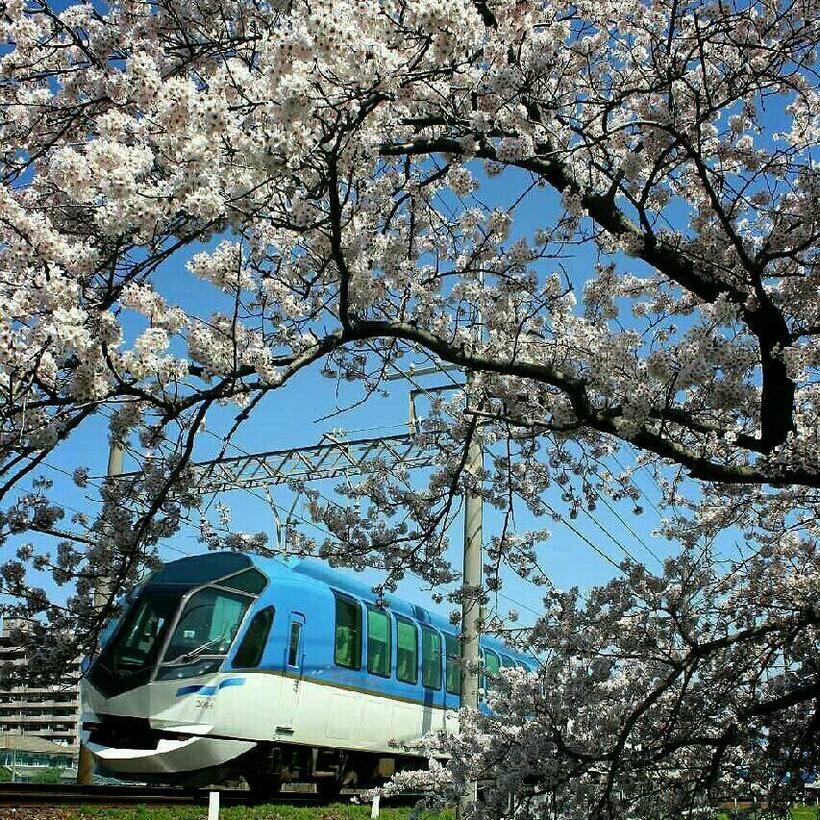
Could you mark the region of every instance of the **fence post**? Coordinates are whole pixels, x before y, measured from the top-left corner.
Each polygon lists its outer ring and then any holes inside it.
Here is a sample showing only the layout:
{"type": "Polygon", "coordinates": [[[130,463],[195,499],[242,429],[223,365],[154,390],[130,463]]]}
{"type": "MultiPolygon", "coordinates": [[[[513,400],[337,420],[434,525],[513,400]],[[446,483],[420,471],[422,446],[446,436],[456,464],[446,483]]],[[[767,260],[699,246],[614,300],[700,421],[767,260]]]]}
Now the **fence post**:
{"type": "Polygon", "coordinates": [[[219,820],[220,808],[219,791],[210,791],[209,795],[208,816],[208,820],[219,820]]]}

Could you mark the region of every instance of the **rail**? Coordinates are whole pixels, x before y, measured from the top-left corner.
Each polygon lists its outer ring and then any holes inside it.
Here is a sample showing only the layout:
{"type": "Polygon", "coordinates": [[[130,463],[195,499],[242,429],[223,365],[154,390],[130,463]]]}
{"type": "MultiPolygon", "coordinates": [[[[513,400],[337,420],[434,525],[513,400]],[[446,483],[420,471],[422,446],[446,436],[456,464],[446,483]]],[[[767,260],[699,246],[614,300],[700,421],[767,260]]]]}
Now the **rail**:
{"type": "MultiPolygon", "coordinates": [[[[52,807],[71,805],[94,805],[110,807],[142,805],[208,805],[211,789],[163,787],[61,784],[0,783],[0,806],[7,807],[29,806],[52,807]]],[[[264,804],[297,805],[311,805],[320,806],[335,802],[345,802],[356,797],[356,793],[343,793],[331,799],[318,794],[295,792],[283,792],[278,795],[261,797],[243,789],[219,789],[219,801],[222,806],[264,804]]],[[[397,795],[390,798],[393,805],[417,801],[418,795],[397,795]]]]}

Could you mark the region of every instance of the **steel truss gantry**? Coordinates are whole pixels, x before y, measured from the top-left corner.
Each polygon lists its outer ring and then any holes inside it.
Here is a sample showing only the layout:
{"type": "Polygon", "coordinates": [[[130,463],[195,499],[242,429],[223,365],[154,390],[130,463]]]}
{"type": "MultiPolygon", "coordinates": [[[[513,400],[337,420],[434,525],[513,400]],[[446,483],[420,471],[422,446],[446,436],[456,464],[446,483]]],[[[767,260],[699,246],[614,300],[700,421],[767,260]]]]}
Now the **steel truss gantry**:
{"type": "Polygon", "coordinates": [[[404,434],[349,440],[326,434],[318,445],[244,454],[193,463],[198,488],[201,493],[210,494],[326,479],[345,478],[367,474],[379,469],[402,467],[408,469],[429,467],[434,463],[435,449],[419,444],[417,436],[404,434]]]}

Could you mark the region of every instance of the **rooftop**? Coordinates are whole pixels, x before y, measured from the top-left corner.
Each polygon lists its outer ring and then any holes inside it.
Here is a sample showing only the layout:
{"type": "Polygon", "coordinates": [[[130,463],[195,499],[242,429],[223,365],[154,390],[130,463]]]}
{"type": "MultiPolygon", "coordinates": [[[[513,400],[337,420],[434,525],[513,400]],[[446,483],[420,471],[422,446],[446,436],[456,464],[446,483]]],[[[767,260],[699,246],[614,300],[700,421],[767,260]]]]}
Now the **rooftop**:
{"type": "Polygon", "coordinates": [[[36,736],[11,733],[0,733],[0,749],[13,749],[18,751],[39,754],[74,756],[79,752],[77,746],[67,746],[51,742],[36,736]]]}

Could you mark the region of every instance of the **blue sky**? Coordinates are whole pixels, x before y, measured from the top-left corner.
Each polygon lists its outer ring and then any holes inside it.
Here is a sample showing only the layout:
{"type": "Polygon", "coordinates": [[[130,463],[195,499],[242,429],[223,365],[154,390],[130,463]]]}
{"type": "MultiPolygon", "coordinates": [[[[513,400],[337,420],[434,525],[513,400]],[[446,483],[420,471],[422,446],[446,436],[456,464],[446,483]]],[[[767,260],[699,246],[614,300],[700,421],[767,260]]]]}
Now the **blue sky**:
{"type": "MultiPolygon", "coordinates": [[[[338,396],[335,381],[320,376],[320,364],[297,375],[288,385],[268,396],[249,421],[238,431],[228,455],[318,444],[324,432],[344,428],[352,438],[397,434],[407,430],[409,383],[399,380],[386,383],[389,397],[374,396],[367,404],[335,417],[331,415],[357,397],[356,387],[343,385],[338,396]]],[[[610,577],[615,570],[605,556],[617,563],[624,558],[624,549],[656,570],[661,567],[653,554],[662,557],[676,547],[653,537],[652,532],[659,524],[659,491],[648,471],[636,476],[643,493],[643,516],[633,516],[631,503],[612,504],[612,511],[602,503],[591,517],[583,511],[575,521],[536,520],[523,507],[517,511],[516,529],[548,528],[553,535],[540,546],[539,559],[556,586],[563,589],[575,585],[585,589],[610,577]]],[[[88,467],[92,476],[104,475],[107,461],[107,417],[92,418],[50,457],[42,473],[55,481],[55,497],[72,510],[96,514],[97,487],[77,488],[68,476],[78,466],[88,467]]],[[[168,261],[155,280],[155,286],[169,301],[201,315],[229,306],[226,297],[188,272],[184,261],[201,246],[168,261]]],[[[274,517],[264,492],[231,492],[218,498],[230,506],[235,528],[248,532],[267,531],[274,544],[274,517]]],[[[490,604],[501,612],[517,609],[522,624],[531,623],[539,611],[544,590],[506,573],[503,590],[490,604]]],[[[517,209],[512,240],[522,235],[529,236],[555,216],[558,204],[555,194],[541,188],[517,209]]],[[[508,209],[520,193],[524,175],[507,173],[489,180],[482,175],[482,199],[491,206],[508,209]]],[[[207,432],[198,437],[196,453],[198,460],[215,456],[220,446],[219,435],[229,427],[237,407],[216,408],[206,419],[207,432]]],[[[161,557],[166,560],[204,551],[193,527],[187,527],[161,547],[161,557]]],[[[410,576],[402,583],[398,594],[446,614],[452,606],[435,604],[419,579],[410,576]]],[[[574,258],[566,261],[566,269],[575,286],[580,288],[595,260],[591,249],[581,248],[574,258]]],[[[460,517],[450,532],[450,558],[459,567],[463,525],[460,517]]],[[[502,516],[497,510],[486,509],[484,525],[485,541],[501,530],[502,516]]],[[[295,522],[313,536],[321,536],[321,530],[307,520],[303,500],[296,499],[295,522]]],[[[282,519],[295,499],[286,487],[271,488],[282,519]]],[[[132,339],[145,324],[133,316],[126,323],[127,335],[132,339]]],[[[633,463],[634,453],[623,450],[612,470],[633,463]]],[[[547,501],[558,513],[566,509],[556,490],[547,501]]],[[[314,484],[321,493],[333,497],[334,480],[314,484]]],[[[446,382],[445,376],[431,376],[420,380],[428,387],[446,382]]],[[[368,572],[365,580],[378,584],[378,573],[368,572]]]]}
{"type": "MultiPolygon", "coordinates": [[[[334,382],[318,376],[318,368],[301,374],[285,388],[269,397],[254,417],[241,428],[229,453],[254,452],[318,443],[323,433],[343,426],[353,438],[399,433],[406,430],[409,385],[401,381],[389,382],[390,398],[374,398],[367,406],[327,421],[316,421],[335,409],[334,382]]],[[[624,557],[623,551],[606,533],[611,533],[626,549],[656,570],[659,566],[646,547],[662,557],[673,547],[650,534],[660,521],[653,505],[658,503],[659,492],[648,472],[638,473],[638,482],[645,494],[644,515],[634,516],[628,504],[612,505],[633,532],[601,504],[590,519],[582,513],[576,520],[563,524],[535,518],[521,508],[517,512],[517,529],[546,527],[553,534],[539,549],[540,560],[559,589],[577,585],[585,589],[612,576],[614,569],[600,554],[609,555],[616,563],[624,557]]],[[[107,460],[107,421],[99,417],[85,424],[47,460],[50,466],[41,472],[54,480],[54,495],[71,510],[95,513],[97,496],[95,483],[84,489],[77,488],[68,476],[77,466],[87,466],[94,477],[105,473],[107,460]]],[[[234,528],[248,532],[267,531],[274,545],[274,517],[263,491],[248,493],[236,491],[211,498],[224,502],[231,508],[234,528]]],[[[522,624],[531,623],[539,610],[543,590],[506,572],[502,594],[493,602],[501,612],[517,609],[522,624]]],[[[187,527],[161,547],[161,558],[168,560],[205,551],[193,527],[187,527]]],[[[446,614],[451,606],[434,604],[420,580],[410,575],[401,585],[398,594],[414,602],[446,614]]],[[[283,520],[295,498],[286,487],[273,487],[270,492],[283,520]]],[[[459,567],[462,541],[462,521],[459,517],[450,533],[450,559],[459,567]]],[[[297,499],[294,522],[309,534],[321,537],[321,528],[309,522],[302,500],[297,499]]],[[[487,507],[484,519],[485,540],[501,531],[501,514],[487,507]]],[[[220,443],[216,437],[203,433],[198,444],[197,458],[213,456],[220,443]]],[[[214,413],[205,423],[216,433],[224,429],[227,412],[214,413]]],[[[335,481],[328,480],[311,485],[332,499],[335,481]]],[[[561,513],[564,507],[557,495],[548,499],[553,508],[561,513]]],[[[365,573],[367,582],[378,583],[378,572],[365,573]]],[[[618,460],[626,466],[629,455],[624,453],[618,460]]]]}

